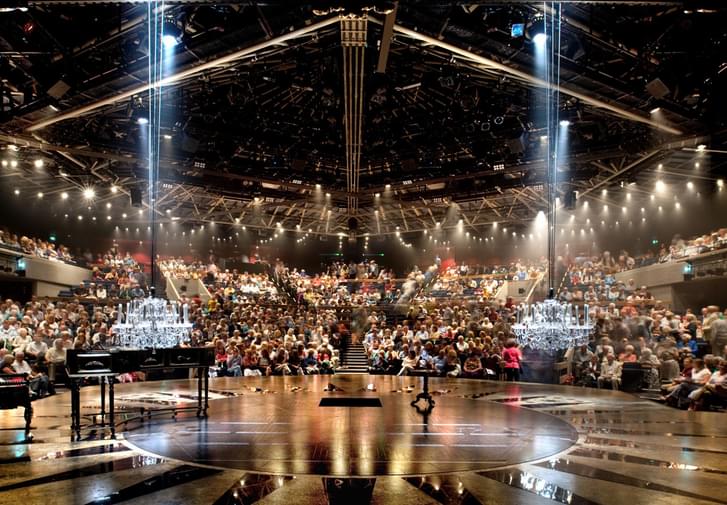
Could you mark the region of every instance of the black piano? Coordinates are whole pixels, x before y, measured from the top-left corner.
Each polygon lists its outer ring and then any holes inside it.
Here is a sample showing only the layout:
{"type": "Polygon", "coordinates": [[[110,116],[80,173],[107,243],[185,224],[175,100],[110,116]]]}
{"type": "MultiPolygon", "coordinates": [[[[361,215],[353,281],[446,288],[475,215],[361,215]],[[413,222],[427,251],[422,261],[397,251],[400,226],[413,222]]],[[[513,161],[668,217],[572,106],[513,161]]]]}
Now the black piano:
{"type": "MultiPolygon", "coordinates": [[[[124,349],[115,349],[96,351],[67,350],[66,367],[71,386],[71,440],[80,440],[80,389],[84,379],[93,378],[98,379],[101,391],[101,399],[100,426],[109,426],[111,437],[115,439],[114,379],[117,375],[131,372],[176,369],[197,369],[198,393],[196,407],[173,407],[165,409],[149,409],[141,408],[136,418],[151,417],[152,413],[171,411],[175,416],[178,411],[196,409],[196,417],[207,417],[209,385],[209,367],[215,365],[213,348],[165,348],[136,350],[124,349]],[[106,424],[106,388],[108,384],[108,424],[106,424]]],[[[97,416],[93,416],[92,426],[99,426],[96,422],[97,416]]]]}

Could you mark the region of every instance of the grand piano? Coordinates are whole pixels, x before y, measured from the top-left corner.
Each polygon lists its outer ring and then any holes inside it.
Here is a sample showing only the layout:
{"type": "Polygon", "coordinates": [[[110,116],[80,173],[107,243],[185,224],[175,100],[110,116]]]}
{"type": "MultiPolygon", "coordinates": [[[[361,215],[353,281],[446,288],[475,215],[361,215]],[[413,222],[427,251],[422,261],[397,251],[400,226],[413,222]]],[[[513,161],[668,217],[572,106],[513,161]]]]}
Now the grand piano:
{"type": "MultiPolygon", "coordinates": [[[[90,427],[108,427],[114,439],[116,426],[114,398],[114,378],[120,374],[140,371],[145,372],[156,370],[181,369],[197,369],[198,396],[196,406],[188,407],[173,406],[165,409],[152,409],[140,408],[135,418],[151,417],[152,413],[170,411],[175,415],[179,411],[196,409],[196,417],[207,417],[209,390],[209,367],[214,365],[214,350],[210,348],[162,348],[137,350],[123,349],[114,349],[98,351],[87,351],[71,350],[67,351],[66,367],[71,386],[71,441],[80,440],[81,422],[80,389],[85,379],[96,378],[99,382],[101,397],[101,411],[98,416],[94,415],[90,427]],[[106,389],[108,385],[108,413],[106,407],[106,389]],[[95,421],[100,418],[100,424],[95,421]]],[[[127,417],[125,423],[132,419],[127,417]]]]}

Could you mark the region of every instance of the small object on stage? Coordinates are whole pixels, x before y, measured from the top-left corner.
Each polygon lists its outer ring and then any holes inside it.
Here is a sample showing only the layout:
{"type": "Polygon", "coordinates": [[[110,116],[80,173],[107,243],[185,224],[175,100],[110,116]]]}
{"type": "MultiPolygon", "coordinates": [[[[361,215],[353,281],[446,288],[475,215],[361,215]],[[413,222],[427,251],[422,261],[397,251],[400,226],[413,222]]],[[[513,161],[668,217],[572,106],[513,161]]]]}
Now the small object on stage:
{"type": "Polygon", "coordinates": [[[435,407],[435,402],[433,398],[429,392],[429,374],[424,372],[423,377],[423,388],[422,392],[418,393],[415,399],[411,402],[411,406],[416,408],[418,412],[429,412],[435,407]],[[418,404],[419,400],[423,400],[427,403],[423,409],[418,404]]]}

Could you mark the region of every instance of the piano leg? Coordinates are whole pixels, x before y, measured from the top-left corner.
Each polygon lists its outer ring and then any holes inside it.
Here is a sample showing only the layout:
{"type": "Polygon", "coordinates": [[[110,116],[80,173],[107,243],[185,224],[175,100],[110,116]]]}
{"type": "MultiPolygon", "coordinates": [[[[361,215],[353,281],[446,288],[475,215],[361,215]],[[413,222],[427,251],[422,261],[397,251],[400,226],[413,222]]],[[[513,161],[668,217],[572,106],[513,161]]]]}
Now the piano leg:
{"type": "Polygon", "coordinates": [[[202,383],[203,379],[202,376],[203,368],[198,368],[198,382],[197,386],[198,392],[197,396],[198,402],[198,406],[196,415],[198,418],[202,416],[203,404],[202,389],[203,385],[202,383]]]}
{"type": "Polygon", "coordinates": [[[100,415],[101,421],[100,425],[104,427],[105,421],[105,414],[106,392],[106,377],[100,377],[99,380],[100,386],[101,402],[101,406],[100,415]]]}
{"type": "Polygon", "coordinates": [[[204,402],[203,417],[207,417],[207,410],[209,406],[208,404],[209,398],[209,372],[208,368],[203,368],[204,382],[204,402]]]}
{"type": "Polygon", "coordinates": [[[71,386],[71,441],[80,441],[81,438],[80,433],[80,388],[82,379],[75,378],[71,379],[70,378],[71,386]]]}
{"type": "Polygon", "coordinates": [[[111,432],[111,438],[116,440],[114,412],[115,414],[114,397],[114,378],[109,376],[109,421],[111,432]]]}
{"type": "Polygon", "coordinates": [[[26,424],[25,427],[25,437],[27,441],[32,438],[30,433],[31,429],[31,422],[33,414],[33,410],[32,405],[29,398],[28,398],[27,402],[24,407],[24,416],[26,424]]]}

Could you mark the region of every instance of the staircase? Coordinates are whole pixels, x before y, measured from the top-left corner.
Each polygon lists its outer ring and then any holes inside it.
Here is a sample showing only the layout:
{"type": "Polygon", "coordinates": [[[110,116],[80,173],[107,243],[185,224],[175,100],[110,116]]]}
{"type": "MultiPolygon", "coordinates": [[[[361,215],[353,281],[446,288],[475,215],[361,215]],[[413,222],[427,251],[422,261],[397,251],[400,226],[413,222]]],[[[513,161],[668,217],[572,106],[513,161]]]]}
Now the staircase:
{"type": "Polygon", "coordinates": [[[350,343],[342,352],[342,364],[336,371],[336,373],[342,373],[359,374],[368,373],[368,361],[363,344],[359,343],[350,343]]]}

